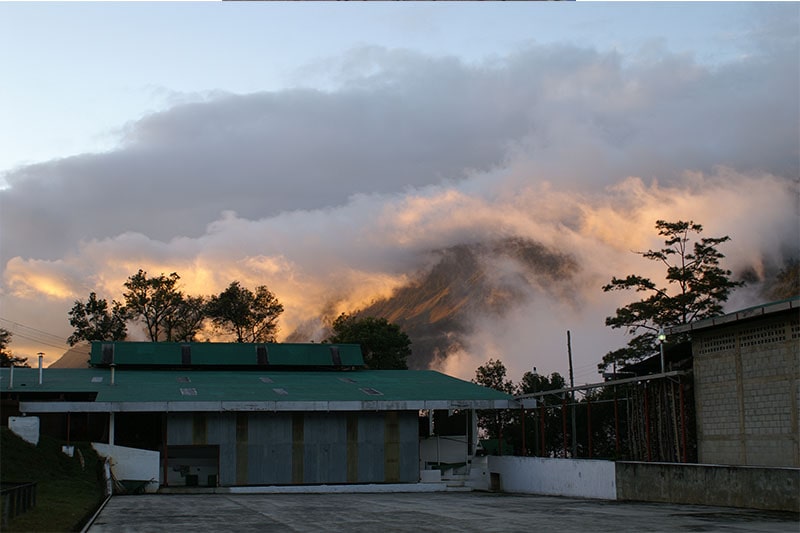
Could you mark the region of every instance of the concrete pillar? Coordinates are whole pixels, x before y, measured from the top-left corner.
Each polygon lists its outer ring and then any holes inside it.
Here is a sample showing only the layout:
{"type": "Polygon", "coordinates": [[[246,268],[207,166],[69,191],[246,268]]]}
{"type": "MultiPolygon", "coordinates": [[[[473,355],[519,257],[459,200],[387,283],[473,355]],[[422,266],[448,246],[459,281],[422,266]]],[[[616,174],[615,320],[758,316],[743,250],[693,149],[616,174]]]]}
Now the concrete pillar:
{"type": "Polygon", "coordinates": [[[472,448],[471,453],[473,457],[476,453],[478,442],[478,423],[477,410],[472,408],[471,413],[471,427],[470,427],[472,434],[472,448]]]}
{"type": "Polygon", "coordinates": [[[109,440],[108,444],[112,446],[116,443],[114,441],[115,435],[115,413],[110,411],[109,416],[109,440]]]}

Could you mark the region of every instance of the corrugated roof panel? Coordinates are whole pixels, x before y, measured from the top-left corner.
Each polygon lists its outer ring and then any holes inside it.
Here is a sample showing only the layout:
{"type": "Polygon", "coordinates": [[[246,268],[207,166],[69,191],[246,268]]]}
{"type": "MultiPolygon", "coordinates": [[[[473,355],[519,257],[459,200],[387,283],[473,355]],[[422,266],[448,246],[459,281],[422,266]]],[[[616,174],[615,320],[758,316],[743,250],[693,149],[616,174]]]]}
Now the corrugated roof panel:
{"type": "MultiPolygon", "coordinates": [[[[38,385],[38,369],[16,368],[14,372],[14,392],[24,393],[35,401],[36,393],[43,392],[43,397],[52,398],[54,392],[77,392],[96,393],[95,402],[172,402],[195,401],[200,398],[204,401],[231,402],[363,402],[367,394],[361,389],[372,389],[382,394],[373,397],[375,401],[444,401],[513,400],[512,396],[434,371],[396,370],[356,370],[347,373],[357,380],[357,385],[341,381],[342,373],[334,371],[276,371],[273,375],[276,387],[290,393],[282,395],[263,382],[263,371],[242,370],[132,369],[115,368],[115,385],[110,384],[110,369],[44,369],[42,385],[38,385]],[[182,394],[176,378],[190,375],[194,397],[182,394]],[[92,377],[105,376],[103,382],[93,382],[92,377]]],[[[9,368],[1,368],[0,391],[8,392],[9,368]]]]}
{"type": "Polygon", "coordinates": [[[190,366],[194,367],[211,366],[276,366],[359,367],[364,366],[360,345],[354,344],[278,343],[270,344],[228,343],[163,343],[141,342],[93,342],[90,361],[93,366],[105,366],[109,364],[108,352],[113,353],[113,362],[118,366],[190,366]]]}

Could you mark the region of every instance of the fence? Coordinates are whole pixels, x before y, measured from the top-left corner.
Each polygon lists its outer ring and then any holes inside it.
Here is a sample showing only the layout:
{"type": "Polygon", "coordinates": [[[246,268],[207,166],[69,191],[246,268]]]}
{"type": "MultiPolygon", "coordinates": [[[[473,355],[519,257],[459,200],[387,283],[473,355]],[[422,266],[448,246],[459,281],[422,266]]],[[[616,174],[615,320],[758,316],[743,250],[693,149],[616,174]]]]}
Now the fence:
{"type": "Polygon", "coordinates": [[[4,482],[0,484],[0,501],[2,504],[2,523],[3,527],[7,526],[9,521],[18,515],[24,513],[30,508],[36,505],[37,482],[4,482]]]}
{"type": "Polygon", "coordinates": [[[514,443],[515,455],[547,457],[631,460],[638,461],[694,462],[697,458],[692,386],[686,372],[673,371],[664,373],[564,389],[528,394],[518,397],[522,400],[535,398],[538,406],[511,414],[504,432],[506,440],[514,443]],[[581,400],[573,400],[575,392],[584,396],[581,400]]]}

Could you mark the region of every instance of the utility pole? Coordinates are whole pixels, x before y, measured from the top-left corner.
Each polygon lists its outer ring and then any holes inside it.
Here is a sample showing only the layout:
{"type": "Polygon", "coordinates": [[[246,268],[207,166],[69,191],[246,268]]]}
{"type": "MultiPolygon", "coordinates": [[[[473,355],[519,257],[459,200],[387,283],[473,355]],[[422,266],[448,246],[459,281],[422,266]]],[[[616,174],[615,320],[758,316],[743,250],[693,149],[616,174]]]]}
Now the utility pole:
{"type": "MultiPolygon", "coordinates": [[[[534,406],[534,432],[535,436],[534,455],[537,456],[543,455],[540,449],[539,428],[539,422],[537,414],[537,410],[534,406]]],[[[532,376],[534,378],[533,389],[533,393],[537,392],[538,378],[539,378],[536,367],[534,365],[532,376]]],[[[542,399],[537,399],[537,408],[539,403],[542,399]]]]}
{"type": "MultiPolygon", "coordinates": [[[[571,414],[572,442],[572,457],[577,458],[577,446],[576,423],[576,416],[575,393],[573,388],[571,392],[572,407],[571,414]]],[[[570,331],[567,329],[567,343],[569,363],[570,387],[574,388],[574,381],[572,357],[570,331]]]]}

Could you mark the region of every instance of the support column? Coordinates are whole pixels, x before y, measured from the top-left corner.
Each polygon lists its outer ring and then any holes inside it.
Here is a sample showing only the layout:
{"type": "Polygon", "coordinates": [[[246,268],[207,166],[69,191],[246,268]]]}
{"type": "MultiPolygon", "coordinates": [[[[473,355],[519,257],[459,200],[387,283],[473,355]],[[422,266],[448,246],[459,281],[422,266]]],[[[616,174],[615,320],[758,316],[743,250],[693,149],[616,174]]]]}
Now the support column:
{"type": "Polygon", "coordinates": [[[115,433],[115,413],[110,411],[109,416],[109,440],[108,444],[112,446],[114,445],[115,433]]]}
{"type": "Polygon", "coordinates": [[[563,395],[562,402],[562,421],[563,443],[563,448],[564,458],[567,458],[568,451],[567,448],[567,433],[566,410],[567,404],[566,399],[566,395],[563,395]]]}
{"type": "Polygon", "coordinates": [[[162,421],[163,425],[162,432],[162,443],[163,455],[162,459],[163,475],[163,486],[169,486],[168,479],[168,474],[169,470],[168,465],[168,414],[164,413],[162,416],[162,421]]]}
{"type": "Polygon", "coordinates": [[[474,456],[476,452],[477,448],[478,440],[478,425],[477,410],[472,408],[471,413],[471,421],[472,443],[472,455],[474,456]]]}

